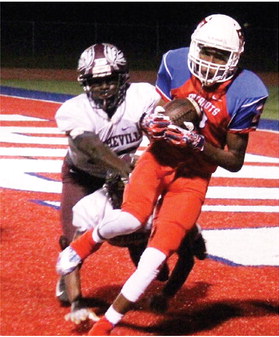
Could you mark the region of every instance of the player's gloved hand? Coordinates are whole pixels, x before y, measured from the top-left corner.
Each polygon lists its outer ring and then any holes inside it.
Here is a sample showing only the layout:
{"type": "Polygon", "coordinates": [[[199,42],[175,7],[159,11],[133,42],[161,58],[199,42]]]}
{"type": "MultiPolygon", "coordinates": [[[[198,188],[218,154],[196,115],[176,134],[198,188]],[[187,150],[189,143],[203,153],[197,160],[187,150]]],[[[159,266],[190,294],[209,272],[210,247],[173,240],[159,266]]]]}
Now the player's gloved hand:
{"type": "Polygon", "coordinates": [[[204,136],[203,136],[195,132],[186,130],[174,125],[169,125],[166,131],[165,132],[165,139],[171,143],[178,146],[189,146],[195,150],[199,151],[203,151],[204,147],[204,141],[205,143],[204,136]]]}
{"type": "Polygon", "coordinates": [[[71,312],[65,315],[65,317],[64,317],[66,321],[71,321],[77,325],[84,321],[88,319],[92,320],[96,322],[100,319],[96,314],[83,303],[82,299],[77,299],[79,300],[74,301],[71,306],[71,312]]]}
{"type": "Polygon", "coordinates": [[[170,124],[170,118],[160,112],[164,112],[164,108],[160,106],[157,106],[153,114],[145,115],[141,121],[141,126],[142,128],[151,138],[156,139],[162,139],[167,128],[170,124]]]}

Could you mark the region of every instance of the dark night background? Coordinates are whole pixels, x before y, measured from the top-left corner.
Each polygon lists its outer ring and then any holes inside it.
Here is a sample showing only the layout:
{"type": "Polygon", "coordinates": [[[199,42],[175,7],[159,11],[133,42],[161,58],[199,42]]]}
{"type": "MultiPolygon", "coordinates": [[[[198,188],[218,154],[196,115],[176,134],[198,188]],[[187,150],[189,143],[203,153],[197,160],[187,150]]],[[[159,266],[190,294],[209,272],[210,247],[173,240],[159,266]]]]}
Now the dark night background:
{"type": "Polygon", "coordinates": [[[116,44],[125,51],[128,57],[134,60],[144,60],[145,67],[152,67],[166,50],[188,45],[192,31],[200,20],[209,14],[220,13],[230,15],[245,27],[246,39],[246,49],[244,61],[256,68],[265,68],[262,70],[278,70],[278,2],[1,2],[2,66],[8,66],[17,65],[18,62],[30,62],[34,64],[39,60],[45,68],[48,62],[50,66],[75,67],[76,59],[83,50],[92,44],[98,42],[110,42],[116,44]]]}
{"type": "Polygon", "coordinates": [[[2,20],[25,20],[48,21],[81,22],[91,23],[95,21],[109,23],[121,23],[125,22],[134,23],[147,23],[151,24],[157,22],[165,24],[170,23],[177,24],[198,23],[204,16],[215,13],[221,13],[231,15],[242,24],[246,22],[259,27],[263,27],[278,28],[278,2],[59,2],[2,2],[2,20]]]}

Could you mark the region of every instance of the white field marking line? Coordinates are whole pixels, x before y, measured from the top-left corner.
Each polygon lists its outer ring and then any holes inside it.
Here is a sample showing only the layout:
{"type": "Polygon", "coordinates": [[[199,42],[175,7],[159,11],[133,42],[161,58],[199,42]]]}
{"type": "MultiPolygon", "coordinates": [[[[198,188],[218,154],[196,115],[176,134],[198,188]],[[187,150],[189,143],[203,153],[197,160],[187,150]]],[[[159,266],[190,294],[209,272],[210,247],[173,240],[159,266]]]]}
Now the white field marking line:
{"type": "Polygon", "coordinates": [[[279,206],[273,206],[253,205],[227,205],[229,206],[223,205],[206,205],[206,204],[202,206],[202,211],[205,212],[239,212],[266,213],[279,213],[279,206]]]}
{"type": "Polygon", "coordinates": [[[239,228],[221,229],[203,230],[202,232],[206,241],[207,253],[213,257],[216,257],[225,261],[230,261],[239,265],[256,266],[262,266],[266,265],[273,266],[279,266],[279,247],[278,243],[279,237],[279,227],[257,227],[255,228],[239,228]]]}
{"type": "Polygon", "coordinates": [[[236,172],[230,172],[224,169],[220,168],[217,169],[212,176],[213,177],[224,178],[233,178],[235,179],[240,178],[267,179],[279,179],[279,167],[275,166],[267,166],[247,165],[243,165],[243,166],[240,171],[236,172]]]}
{"type": "Polygon", "coordinates": [[[209,186],[208,191],[206,195],[206,199],[240,199],[263,200],[279,200],[279,188],[252,187],[243,187],[213,186],[209,186]]]}
{"type": "MultiPolygon", "coordinates": [[[[0,127],[0,131],[4,133],[8,132],[9,133],[19,133],[24,134],[22,133],[45,134],[59,134],[64,135],[64,132],[62,132],[56,127],[31,127],[25,126],[21,127],[19,126],[15,127],[9,126],[3,126],[5,127],[0,127]]],[[[266,163],[279,163],[279,158],[269,157],[259,155],[255,155],[247,153],[245,156],[245,162],[266,163]]],[[[140,146],[141,147],[146,147],[148,143],[148,141],[145,136],[140,146]]],[[[17,115],[17,117],[22,117],[28,119],[30,119],[30,117],[23,116],[17,115]]],[[[4,116],[9,117],[12,115],[0,115],[0,118],[4,116]]],[[[218,168],[218,170],[223,170],[219,168],[218,168]]]]}
{"type": "Polygon", "coordinates": [[[16,122],[20,121],[24,122],[43,121],[48,121],[50,120],[41,118],[33,117],[17,114],[0,114],[0,121],[16,121],[16,122]]]}
{"type": "Polygon", "coordinates": [[[37,134],[62,134],[64,135],[65,133],[60,131],[57,127],[25,127],[27,126],[22,127],[16,126],[17,127],[9,126],[3,126],[1,127],[0,128],[0,132],[9,133],[19,133],[24,134],[22,133],[37,134]]]}
{"type": "Polygon", "coordinates": [[[52,145],[56,145],[54,144],[61,145],[67,145],[68,141],[66,137],[43,137],[29,136],[9,133],[5,134],[1,133],[3,134],[0,134],[0,142],[12,143],[19,144],[35,144],[52,145]]]}
{"type": "Polygon", "coordinates": [[[0,156],[9,156],[30,157],[59,157],[63,158],[66,154],[67,150],[67,148],[63,149],[58,148],[52,149],[54,148],[44,148],[14,147],[9,147],[1,148],[0,146],[0,156]]]}
{"type": "Polygon", "coordinates": [[[279,163],[279,158],[275,157],[265,156],[261,155],[257,155],[246,153],[245,157],[245,161],[243,162],[251,163],[249,162],[260,163],[279,163]]]}

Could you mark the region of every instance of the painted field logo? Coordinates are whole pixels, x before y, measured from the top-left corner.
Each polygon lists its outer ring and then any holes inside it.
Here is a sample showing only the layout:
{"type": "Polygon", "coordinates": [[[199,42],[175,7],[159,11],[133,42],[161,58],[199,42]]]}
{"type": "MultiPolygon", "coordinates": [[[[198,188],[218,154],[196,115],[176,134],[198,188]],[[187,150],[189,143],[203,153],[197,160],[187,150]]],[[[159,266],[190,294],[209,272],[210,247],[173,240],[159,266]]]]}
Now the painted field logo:
{"type": "MultiPolygon", "coordinates": [[[[250,152],[246,155],[244,167],[238,173],[231,173],[220,168],[214,173],[207,195],[200,221],[207,244],[208,252],[211,258],[232,265],[257,266],[279,266],[279,247],[278,243],[279,233],[278,221],[279,207],[278,203],[279,193],[278,183],[279,179],[279,161],[276,149],[267,156],[263,147],[261,154],[255,155],[253,149],[253,138],[250,152]]],[[[45,207],[59,208],[59,202],[61,190],[60,173],[63,158],[66,152],[67,144],[67,139],[56,127],[53,117],[58,107],[59,103],[2,96],[1,134],[0,163],[1,167],[0,184],[1,188],[42,193],[46,194],[45,200],[39,197],[35,201],[45,207]],[[51,199],[46,196],[52,195],[51,199]]],[[[256,143],[257,147],[266,136],[277,139],[278,135],[276,132],[257,131],[256,143]]]]}

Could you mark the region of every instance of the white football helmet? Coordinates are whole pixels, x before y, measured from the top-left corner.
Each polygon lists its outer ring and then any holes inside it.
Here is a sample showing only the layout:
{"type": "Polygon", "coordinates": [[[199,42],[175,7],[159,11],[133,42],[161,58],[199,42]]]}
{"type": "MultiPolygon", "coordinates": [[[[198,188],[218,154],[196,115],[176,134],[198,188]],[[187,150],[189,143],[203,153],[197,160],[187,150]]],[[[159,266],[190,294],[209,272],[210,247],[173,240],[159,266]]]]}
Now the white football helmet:
{"type": "Polygon", "coordinates": [[[106,43],[98,43],[100,44],[95,44],[84,50],[79,59],[77,70],[79,74],[77,80],[82,85],[84,90],[91,99],[95,102],[98,107],[102,108],[106,107],[107,110],[115,109],[123,102],[128,86],[129,73],[128,68],[128,64],[122,51],[112,44],[106,43]],[[93,82],[102,79],[110,81],[113,77],[118,83],[117,87],[110,92],[106,89],[106,94],[98,98],[98,94],[94,92],[93,82]]]}
{"type": "Polygon", "coordinates": [[[244,49],[244,39],[241,27],[234,19],[226,15],[219,14],[215,14],[205,18],[204,20],[200,22],[196,29],[191,36],[191,41],[188,59],[188,66],[191,73],[201,81],[204,86],[210,86],[216,83],[220,83],[228,80],[232,78],[236,71],[240,56],[244,49]],[[219,64],[203,60],[200,56],[200,52],[204,47],[214,48],[222,51],[227,52],[228,56],[226,64],[219,64]]]}

